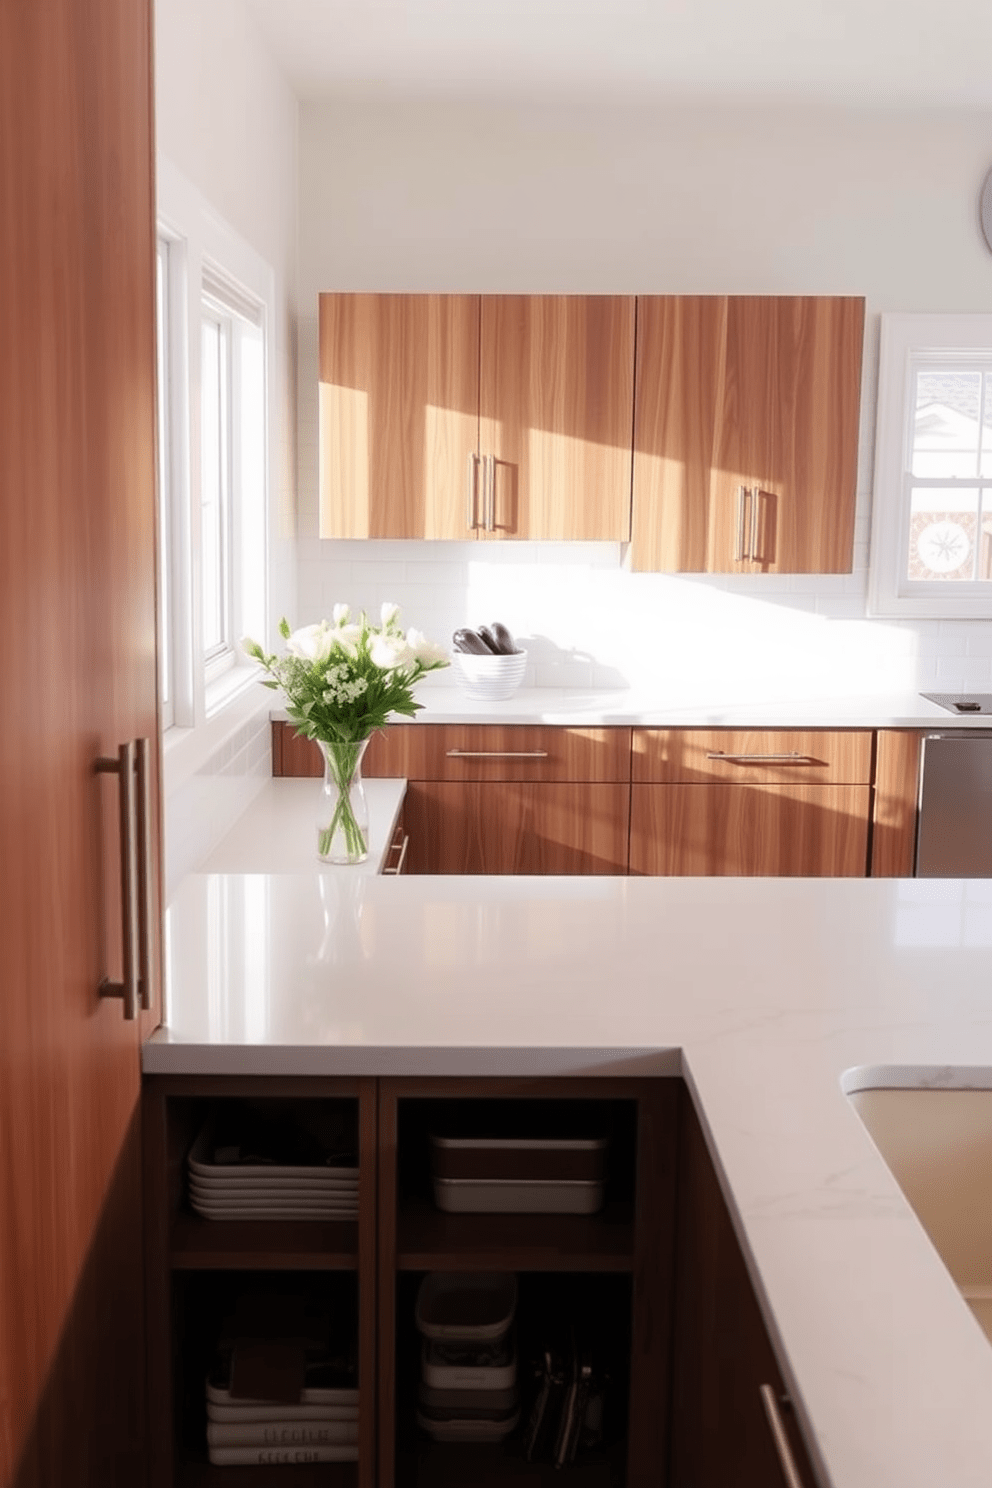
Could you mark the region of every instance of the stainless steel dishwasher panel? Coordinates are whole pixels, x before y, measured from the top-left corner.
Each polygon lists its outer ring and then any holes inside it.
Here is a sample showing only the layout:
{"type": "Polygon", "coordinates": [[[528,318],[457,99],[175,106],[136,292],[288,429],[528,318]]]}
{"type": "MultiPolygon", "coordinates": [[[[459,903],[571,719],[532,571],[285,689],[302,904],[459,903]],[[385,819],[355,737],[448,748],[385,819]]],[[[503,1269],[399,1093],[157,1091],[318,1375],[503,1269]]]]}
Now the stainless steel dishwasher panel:
{"type": "Polygon", "coordinates": [[[916,875],[922,877],[992,877],[992,732],[974,731],[928,735],[924,738],[917,840],[916,875]]]}

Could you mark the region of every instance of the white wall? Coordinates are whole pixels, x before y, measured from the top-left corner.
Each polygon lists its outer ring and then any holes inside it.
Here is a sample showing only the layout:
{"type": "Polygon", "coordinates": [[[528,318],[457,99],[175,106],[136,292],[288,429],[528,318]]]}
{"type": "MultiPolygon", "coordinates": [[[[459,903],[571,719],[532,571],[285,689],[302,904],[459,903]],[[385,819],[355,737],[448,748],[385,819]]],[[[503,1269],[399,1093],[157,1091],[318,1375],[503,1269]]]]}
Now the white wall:
{"type": "Polygon", "coordinates": [[[298,623],[309,622],[341,598],[376,610],[383,597],[403,603],[407,620],[446,641],[455,625],[499,618],[535,642],[533,680],[545,684],[654,683],[672,692],[729,695],[921,687],[992,688],[992,623],[895,622],[864,619],[879,311],[991,309],[992,263],[978,225],[978,194],[992,159],[992,115],[723,107],[530,106],[352,100],[302,106],[300,143],[299,508],[300,518],[298,623]],[[605,545],[354,544],[318,542],[316,482],[316,296],[322,290],[864,294],[868,310],[854,575],[829,577],[677,578],[623,572],[620,547],[605,545]]]}
{"type": "MultiPolygon", "coordinates": [[[[216,213],[272,268],[275,284],[275,333],[269,351],[270,438],[270,514],[268,538],[269,613],[277,618],[296,605],[296,326],[298,199],[298,104],[289,84],[271,57],[244,0],[157,0],[155,11],[155,68],[157,151],[197,188],[216,213]]],[[[271,771],[266,712],[272,697],[258,688],[259,717],[242,704],[209,730],[208,751],[193,770],[172,770],[166,749],[166,879],[170,888],[209,851],[271,771]]]]}

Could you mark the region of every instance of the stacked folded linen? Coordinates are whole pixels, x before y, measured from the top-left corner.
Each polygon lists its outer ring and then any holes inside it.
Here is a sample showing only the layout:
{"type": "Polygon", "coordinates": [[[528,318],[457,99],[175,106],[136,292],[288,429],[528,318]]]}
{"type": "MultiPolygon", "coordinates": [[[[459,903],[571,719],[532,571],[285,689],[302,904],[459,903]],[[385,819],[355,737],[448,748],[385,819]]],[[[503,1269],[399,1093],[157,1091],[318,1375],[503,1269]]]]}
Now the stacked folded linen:
{"type": "Polygon", "coordinates": [[[222,1363],[206,1381],[208,1458],[215,1465],[356,1461],[358,1456],[358,1389],[309,1383],[322,1379],[321,1365],[307,1365],[306,1384],[296,1401],[235,1397],[231,1394],[228,1368],[222,1363]]]}

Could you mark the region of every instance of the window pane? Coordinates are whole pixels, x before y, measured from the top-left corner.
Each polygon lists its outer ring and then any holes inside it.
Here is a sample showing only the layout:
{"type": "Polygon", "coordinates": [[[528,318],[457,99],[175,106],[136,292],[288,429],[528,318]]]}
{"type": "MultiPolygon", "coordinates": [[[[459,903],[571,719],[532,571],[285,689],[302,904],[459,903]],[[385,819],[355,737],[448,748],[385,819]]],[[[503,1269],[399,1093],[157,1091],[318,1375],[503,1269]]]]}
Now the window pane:
{"type": "Polygon", "coordinates": [[[987,372],[984,377],[982,433],[981,473],[984,476],[992,476],[992,373],[987,372]]]}
{"type": "Polygon", "coordinates": [[[227,491],[228,461],[227,332],[222,322],[205,316],[202,323],[201,366],[201,490],[202,641],[205,657],[215,654],[228,645],[227,606],[227,491]]]}
{"type": "Polygon", "coordinates": [[[983,377],[981,373],[949,370],[920,372],[917,376],[911,471],[912,475],[930,477],[973,477],[979,474],[979,426],[983,377]]]}
{"type": "Polygon", "coordinates": [[[243,321],[238,324],[235,344],[239,361],[239,404],[236,417],[237,424],[239,487],[237,494],[237,525],[240,532],[239,564],[240,598],[239,626],[244,633],[258,635],[265,631],[266,567],[266,426],[265,341],[262,328],[243,321]]]}
{"type": "Polygon", "coordinates": [[[158,647],[159,663],[159,685],[164,722],[169,723],[172,715],[172,659],[171,528],[171,494],[169,478],[169,427],[168,410],[170,394],[168,376],[167,336],[168,332],[168,244],[159,239],[157,250],[156,298],[157,322],[157,402],[158,467],[159,625],[158,647]]]}
{"type": "Polygon", "coordinates": [[[983,491],[982,502],[982,515],[978,559],[978,578],[987,581],[992,581],[992,489],[987,488],[983,491]]]}
{"type": "Polygon", "coordinates": [[[975,548],[979,506],[979,491],[978,487],[958,489],[913,488],[911,495],[909,552],[907,578],[913,580],[971,581],[975,576],[975,548]]]}

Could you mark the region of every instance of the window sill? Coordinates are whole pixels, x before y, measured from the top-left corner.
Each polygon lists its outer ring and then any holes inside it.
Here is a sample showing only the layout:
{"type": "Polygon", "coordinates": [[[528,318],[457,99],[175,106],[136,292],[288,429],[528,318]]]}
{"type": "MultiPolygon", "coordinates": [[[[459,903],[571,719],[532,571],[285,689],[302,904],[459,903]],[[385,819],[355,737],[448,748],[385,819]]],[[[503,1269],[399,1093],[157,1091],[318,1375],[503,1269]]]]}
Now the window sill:
{"type": "Polygon", "coordinates": [[[269,691],[258,685],[260,669],[254,665],[234,668],[211,686],[207,698],[207,715],[202,723],[194,727],[173,726],[164,732],[162,738],[162,757],[165,798],[182,787],[192,776],[202,771],[207,762],[250,720],[271,711],[272,701],[269,691]]]}

